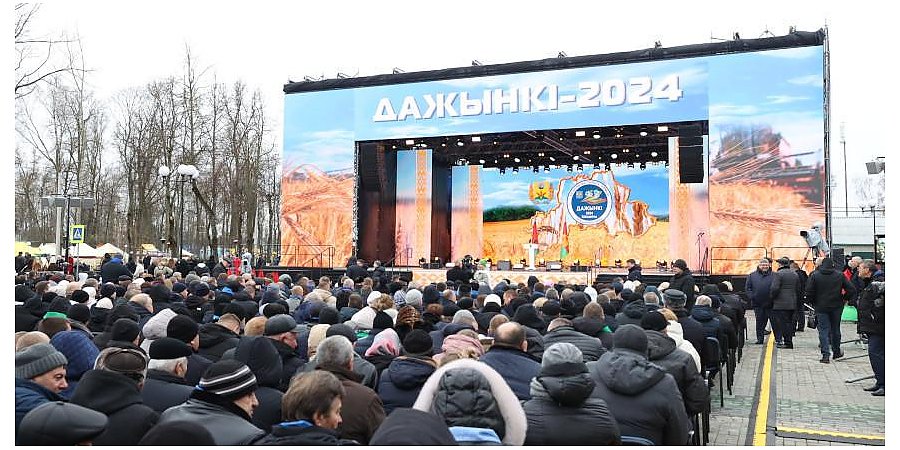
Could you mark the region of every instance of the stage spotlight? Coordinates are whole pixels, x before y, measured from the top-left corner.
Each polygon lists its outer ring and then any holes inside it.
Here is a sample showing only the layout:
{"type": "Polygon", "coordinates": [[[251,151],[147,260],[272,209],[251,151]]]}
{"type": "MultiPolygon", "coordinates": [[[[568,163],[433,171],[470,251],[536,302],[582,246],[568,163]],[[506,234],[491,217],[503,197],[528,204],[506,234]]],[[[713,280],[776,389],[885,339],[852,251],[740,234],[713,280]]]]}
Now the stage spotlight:
{"type": "Polygon", "coordinates": [[[406,140],[405,143],[407,145],[413,145],[415,144],[415,140],[409,139],[410,140],[406,140]]]}
{"type": "Polygon", "coordinates": [[[658,127],[658,132],[667,132],[669,131],[669,127],[665,125],[661,125],[659,126],[658,127]]]}
{"type": "Polygon", "coordinates": [[[647,167],[647,163],[645,162],[641,162],[640,164],[640,168],[641,170],[645,170],[647,167]]]}
{"type": "Polygon", "coordinates": [[[590,150],[585,150],[583,153],[583,154],[588,155],[592,154],[591,153],[590,150]]]}
{"type": "Polygon", "coordinates": [[[651,153],[651,157],[655,157],[654,158],[658,156],[658,153],[654,151],[652,152],[651,153]]]}
{"type": "Polygon", "coordinates": [[[584,137],[586,134],[586,132],[582,130],[578,130],[580,131],[576,131],[575,134],[576,137],[584,137]]]}
{"type": "Polygon", "coordinates": [[[645,131],[641,131],[640,134],[640,136],[644,137],[648,135],[649,134],[645,131]]]}
{"type": "Polygon", "coordinates": [[[498,164],[498,159],[494,159],[494,164],[498,164]]]}
{"type": "Polygon", "coordinates": [[[618,157],[616,153],[613,153],[610,155],[611,159],[617,159],[617,157],[618,157]]]}
{"type": "Polygon", "coordinates": [[[622,135],[618,133],[614,136],[617,138],[621,138],[622,136],[622,135]]]}
{"type": "Polygon", "coordinates": [[[561,141],[565,140],[564,139],[564,137],[560,136],[559,139],[561,141]]]}
{"type": "Polygon", "coordinates": [[[538,156],[543,157],[545,155],[544,152],[540,152],[539,151],[538,156]]]}
{"type": "Polygon", "coordinates": [[[497,145],[499,143],[497,141],[493,141],[493,145],[497,145]]]}
{"type": "Polygon", "coordinates": [[[396,149],[398,147],[396,145],[392,145],[392,149],[396,149]]]}
{"type": "Polygon", "coordinates": [[[594,133],[593,135],[593,139],[600,139],[601,135],[598,133],[594,133]]]}
{"type": "Polygon", "coordinates": [[[579,155],[574,155],[573,158],[574,161],[578,161],[579,159],[579,155]]]}
{"type": "Polygon", "coordinates": [[[485,160],[483,159],[479,159],[479,163],[481,164],[485,164],[485,160]]]}
{"type": "Polygon", "coordinates": [[[521,161],[520,158],[516,157],[514,158],[514,162],[519,163],[521,161]]]}
{"type": "Polygon", "coordinates": [[[556,161],[555,157],[551,156],[549,157],[550,161],[554,162],[556,161]]]}
{"type": "Polygon", "coordinates": [[[509,158],[510,155],[508,154],[503,154],[504,159],[505,158],[509,158]]]}
{"type": "Polygon", "coordinates": [[[629,153],[630,150],[627,148],[626,148],[622,151],[625,153],[629,153]]]}
{"type": "Polygon", "coordinates": [[[446,147],[447,145],[446,143],[442,143],[441,146],[442,147],[446,147]]]}

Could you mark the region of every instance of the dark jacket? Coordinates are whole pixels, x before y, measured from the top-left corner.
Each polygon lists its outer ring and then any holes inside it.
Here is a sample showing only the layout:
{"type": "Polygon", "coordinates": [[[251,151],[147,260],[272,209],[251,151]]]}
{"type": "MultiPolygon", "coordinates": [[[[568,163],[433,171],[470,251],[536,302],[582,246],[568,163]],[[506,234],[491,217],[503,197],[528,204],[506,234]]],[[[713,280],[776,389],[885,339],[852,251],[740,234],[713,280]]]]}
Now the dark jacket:
{"type": "Polygon", "coordinates": [[[613,333],[605,322],[600,320],[583,317],[574,318],[573,325],[575,330],[592,337],[595,337],[600,339],[605,349],[611,349],[613,341],[613,333]]]}
{"type": "Polygon", "coordinates": [[[648,307],[644,303],[643,299],[639,299],[625,304],[621,312],[616,315],[616,321],[619,326],[626,324],[631,324],[639,326],[644,316],[648,311],[648,307]]]}
{"type": "Polygon", "coordinates": [[[581,445],[600,446],[620,444],[620,430],[605,401],[597,397],[590,397],[596,384],[588,373],[579,373],[574,375],[540,376],[531,381],[531,398],[523,406],[527,419],[526,445],[581,445]]]}
{"type": "Polygon", "coordinates": [[[174,422],[188,422],[204,428],[208,431],[215,441],[215,445],[247,445],[253,443],[263,437],[265,433],[252,424],[250,417],[230,400],[202,391],[194,391],[188,401],[183,404],[167,409],[160,417],[159,424],[174,422]]]}
{"type": "MultiPolygon", "coordinates": [[[[473,329],[468,324],[450,323],[441,329],[435,330],[430,332],[429,335],[431,337],[433,346],[432,350],[434,354],[438,354],[442,352],[443,341],[447,336],[455,334],[464,329],[473,329]]],[[[361,353],[357,350],[360,346],[358,341],[355,350],[361,354],[365,354],[365,349],[361,353]]],[[[375,335],[370,333],[369,337],[373,337],[375,335]]]]}
{"type": "Polygon", "coordinates": [[[536,361],[540,361],[542,357],[545,348],[544,341],[542,334],[537,330],[528,326],[523,326],[526,333],[527,348],[526,353],[532,357],[536,361]]]}
{"type": "Polygon", "coordinates": [[[719,310],[725,315],[731,319],[736,329],[742,329],[746,327],[745,313],[745,309],[740,297],[734,294],[724,293],[721,296],[723,300],[719,310]]]}
{"type": "MultiPolygon", "coordinates": [[[[90,320],[87,325],[92,332],[102,332],[106,330],[106,325],[109,313],[110,313],[111,309],[101,308],[95,304],[90,308],[91,316],[90,320]]],[[[114,305],[115,303],[112,298],[113,302],[114,305]]]]}
{"type": "Polygon", "coordinates": [[[389,415],[395,408],[411,408],[419,394],[422,387],[429,377],[436,369],[436,363],[430,358],[422,358],[402,356],[393,360],[388,367],[381,374],[377,392],[382,401],[385,414],[389,415]]]}
{"type": "Polygon", "coordinates": [[[724,335],[723,348],[731,348],[735,349],[739,347],[739,342],[737,330],[731,318],[720,313],[716,315],[720,325],[720,329],[724,335]]]}
{"type": "Polygon", "coordinates": [[[678,322],[682,327],[684,339],[685,340],[692,344],[698,353],[702,353],[705,343],[705,330],[702,324],[692,317],[690,315],[687,310],[678,308],[673,310],[678,318],[678,322]]]}
{"type": "Polygon", "coordinates": [[[26,308],[22,305],[15,305],[15,332],[24,331],[34,331],[41,318],[34,315],[26,308]]]}
{"type": "MultiPolygon", "coordinates": [[[[362,357],[358,354],[354,352],[353,359],[353,372],[362,377],[361,384],[374,390],[378,389],[379,378],[379,374],[374,365],[362,357]]],[[[314,355],[314,357],[304,364],[300,369],[303,372],[308,372],[316,369],[318,363],[314,355]]]]}
{"type": "Polygon", "coordinates": [[[648,339],[649,361],[661,367],[674,378],[682,397],[687,414],[692,415],[702,412],[709,403],[709,391],[702,376],[697,370],[696,365],[691,355],[676,347],[675,341],[661,332],[649,330],[645,330],[648,339]]]}
{"type": "Polygon", "coordinates": [[[280,341],[272,339],[266,338],[270,340],[274,346],[282,360],[282,374],[281,383],[279,388],[282,392],[286,392],[292,378],[306,362],[297,352],[288,345],[280,341]]]}
{"type": "Polygon", "coordinates": [[[355,441],[340,439],[338,432],[316,426],[308,421],[303,420],[299,421],[286,422],[275,425],[272,429],[271,433],[255,443],[253,445],[282,446],[320,446],[343,445],[357,445],[355,441]]]}
{"type": "Polygon", "coordinates": [[[806,291],[806,296],[809,301],[815,308],[817,313],[822,312],[828,312],[844,308],[844,300],[850,300],[856,296],[856,290],[852,283],[847,280],[842,273],[834,269],[833,262],[827,257],[818,269],[811,274],[807,282],[806,291]],[[845,291],[842,296],[842,289],[845,291]]]}
{"type": "Polygon", "coordinates": [[[253,424],[264,431],[269,432],[273,426],[281,422],[282,416],[282,409],[281,409],[283,394],[279,389],[282,380],[283,370],[282,361],[273,344],[273,340],[260,336],[248,336],[241,340],[234,353],[234,359],[246,364],[256,377],[258,386],[256,393],[259,404],[252,417],[253,424]]]}
{"type": "Polygon", "coordinates": [[[858,303],[858,324],[859,332],[870,335],[885,336],[885,308],[884,299],[885,295],[883,283],[870,283],[865,288],[859,298],[858,303]]]}
{"type": "Polygon", "coordinates": [[[209,323],[201,326],[199,332],[200,341],[198,353],[213,362],[218,361],[224,352],[237,346],[240,339],[239,335],[234,333],[223,326],[213,323],[209,323]]]}
{"type": "Polygon", "coordinates": [[[598,361],[587,364],[590,374],[596,385],[591,396],[604,399],[617,422],[622,435],[643,437],[652,441],[657,445],[687,445],[690,423],[677,385],[673,377],[660,367],[649,362],[646,357],[626,349],[616,349],[603,355],[598,361]]]}
{"type": "Polygon", "coordinates": [[[210,303],[206,297],[198,297],[192,294],[191,293],[184,302],[185,306],[189,311],[188,315],[198,323],[202,323],[203,318],[207,312],[212,311],[213,307],[211,301],[210,303]]]}
{"type": "Polygon", "coordinates": [[[125,375],[110,371],[91,369],[83,376],[71,399],[71,402],[106,414],[109,420],[106,430],[93,440],[94,445],[136,445],[143,437],[159,420],[159,413],[144,404],[138,383],[125,375]]]}
{"type": "Polygon", "coordinates": [[[686,296],[686,301],[685,308],[689,310],[693,306],[695,299],[695,281],[690,271],[691,270],[684,270],[680,275],[673,275],[669,282],[669,289],[674,289],[682,291],[686,296]]]}
{"type": "Polygon", "coordinates": [[[719,339],[721,335],[720,332],[720,323],[714,310],[709,306],[695,305],[691,312],[691,317],[701,324],[703,329],[704,337],[713,337],[719,339]]]}
{"type": "Polygon", "coordinates": [[[124,275],[132,276],[132,274],[124,264],[122,264],[121,260],[115,259],[117,260],[112,260],[102,265],[100,272],[102,282],[105,283],[107,282],[118,283],[119,276],[124,275]]]}
{"type": "Polygon", "coordinates": [[[569,326],[560,326],[547,333],[544,337],[544,349],[548,348],[556,343],[564,342],[574,344],[582,353],[584,362],[596,361],[606,350],[599,338],[592,337],[580,332],[569,326]]]}
{"type": "Polygon", "coordinates": [[[352,439],[366,446],[375,431],[383,421],[385,417],[382,401],[373,390],[360,384],[361,377],[345,368],[325,367],[320,366],[319,369],[328,371],[337,376],[345,390],[345,394],[342,401],[342,416],[343,422],[339,430],[343,439],[352,439]]]}
{"type": "Polygon", "coordinates": [[[782,267],[774,274],[770,290],[773,304],[772,310],[796,310],[798,305],[798,300],[802,295],[803,289],[800,284],[799,274],[788,267],[782,267]]]}
{"type": "Polygon", "coordinates": [[[196,385],[200,380],[203,374],[206,370],[213,362],[202,355],[195,353],[188,357],[188,363],[187,372],[185,375],[186,382],[190,385],[196,385]]]}
{"type": "Polygon", "coordinates": [[[748,275],[745,289],[747,295],[751,302],[751,305],[755,308],[771,308],[772,304],[771,297],[771,285],[774,279],[774,275],[772,271],[763,272],[758,269],[748,275]]]}
{"type": "Polygon", "coordinates": [[[364,278],[368,277],[368,271],[363,267],[354,264],[347,268],[346,275],[352,279],[356,282],[361,282],[364,278]]]}
{"type": "Polygon", "coordinates": [[[54,401],[64,401],[63,397],[36,383],[30,380],[15,378],[15,433],[18,434],[18,430],[21,420],[28,412],[44,403],[54,401]]]}
{"type": "Polygon", "coordinates": [[[520,401],[530,400],[530,381],[540,372],[541,364],[520,349],[499,346],[495,344],[479,360],[491,367],[502,376],[520,401]]]}
{"type": "Polygon", "coordinates": [[[642,267],[637,264],[628,269],[627,280],[634,281],[638,281],[643,282],[642,272],[642,267]]]}
{"type": "Polygon", "coordinates": [[[155,370],[148,370],[147,377],[141,393],[144,404],[160,414],[170,407],[182,404],[189,398],[194,388],[186,383],[184,379],[168,372],[153,369],[155,370]]]}

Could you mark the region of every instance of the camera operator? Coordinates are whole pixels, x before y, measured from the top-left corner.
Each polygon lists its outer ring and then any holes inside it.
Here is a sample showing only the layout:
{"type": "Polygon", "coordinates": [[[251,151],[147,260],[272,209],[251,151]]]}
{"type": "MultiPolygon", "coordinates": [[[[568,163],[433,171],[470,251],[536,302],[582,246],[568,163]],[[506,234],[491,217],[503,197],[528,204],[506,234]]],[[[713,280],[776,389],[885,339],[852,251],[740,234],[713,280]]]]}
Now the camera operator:
{"type": "Polygon", "coordinates": [[[863,389],[875,396],[884,396],[885,390],[885,343],[884,302],[885,292],[883,276],[875,276],[876,269],[874,260],[863,260],[858,267],[858,275],[863,287],[858,299],[858,332],[868,338],[868,353],[870,362],[876,381],[874,385],[863,389]]]}

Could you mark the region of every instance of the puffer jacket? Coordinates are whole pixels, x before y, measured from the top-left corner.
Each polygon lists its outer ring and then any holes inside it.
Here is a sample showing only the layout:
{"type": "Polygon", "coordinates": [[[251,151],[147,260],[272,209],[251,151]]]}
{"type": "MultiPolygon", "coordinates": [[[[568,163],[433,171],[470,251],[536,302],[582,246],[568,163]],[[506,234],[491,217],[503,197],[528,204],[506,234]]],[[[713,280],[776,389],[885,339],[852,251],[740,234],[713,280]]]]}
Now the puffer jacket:
{"type": "Polygon", "coordinates": [[[676,321],[670,321],[666,331],[667,336],[674,341],[677,349],[684,351],[690,355],[694,362],[697,371],[700,372],[702,369],[701,361],[698,350],[688,341],[684,339],[683,333],[683,329],[680,323],[676,321]]]}
{"type": "Polygon", "coordinates": [[[410,408],[414,403],[427,379],[436,369],[436,363],[430,358],[423,358],[402,356],[393,360],[390,364],[381,374],[377,392],[383,403],[385,414],[389,415],[395,408],[410,408]]]}
{"type": "Polygon", "coordinates": [[[492,368],[502,376],[516,395],[519,400],[525,401],[530,399],[530,381],[540,372],[541,364],[525,353],[518,349],[495,345],[478,360],[492,368]]]}
{"type": "Polygon", "coordinates": [[[135,380],[116,372],[92,369],[85,374],[71,398],[71,402],[106,414],[109,420],[106,430],[93,440],[94,445],[117,445],[121,446],[136,445],[143,437],[159,420],[159,414],[151,408],[143,404],[140,388],[135,380]]]}
{"type": "Polygon", "coordinates": [[[824,259],[819,268],[811,274],[807,282],[806,289],[806,296],[809,302],[814,306],[817,313],[834,311],[843,308],[845,299],[848,301],[856,297],[856,290],[852,283],[840,272],[834,269],[834,262],[829,258],[824,259]]]}
{"type": "Polygon", "coordinates": [[[616,349],[605,354],[597,361],[586,364],[596,386],[591,396],[604,399],[617,422],[622,435],[643,437],[652,441],[657,445],[687,445],[690,428],[690,422],[686,413],[681,395],[674,378],[658,366],[649,362],[645,356],[626,349],[616,349]]]}
{"type": "Polygon", "coordinates": [[[259,404],[252,417],[253,424],[267,433],[275,425],[281,422],[282,416],[281,408],[283,393],[279,389],[283,370],[282,361],[277,351],[272,344],[273,340],[260,336],[248,336],[241,340],[234,352],[234,359],[247,365],[256,377],[258,386],[256,394],[259,404]]]}
{"type": "Polygon", "coordinates": [[[54,401],[64,401],[63,397],[32,381],[20,378],[15,378],[15,433],[18,434],[18,430],[21,420],[28,412],[44,403],[54,401]]]}
{"type": "Polygon", "coordinates": [[[575,345],[582,353],[584,362],[595,361],[606,351],[600,339],[592,337],[580,332],[569,326],[559,326],[543,336],[545,349],[556,343],[565,342],[575,345]]]}
{"type": "Polygon", "coordinates": [[[863,291],[859,298],[858,305],[858,309],[859,331],[870,335],[885,336],[885,286],[884,282],[870,282],[863,291]]]}
{"type": "Polygon", "coordinates": [[[227,350],[237,347],[240,337],[239,335],[221,325],[214,323],[201,325],[199,332],[200,341],[198,353],[213,362],[218,361],[227,350]]]}
{"type": "Polygon", "coordinates": [[[748,275],[745,288],[746,293],[751,302],[752,307],[757,308],[771,308],[771,285],[774,279],[774,276],[771,270],[763,272],[758,269],[748,275]]]}
{"type": "Polygon", "coordinates": [[[503,444],[521,446],[525,441],[527,425],[525,414],[520,403],[501,375],[482,362],[460,358],[441,367],[431,375],[423,387],[412,409],[437,414],[452,430],[456,427],[467,427],[492,430],[499,436],[503,444]]]}
{"type": "Polygon", "coordinates": [[[214,439],[216,445],[246,445],[251,444],[263,437],[265,433],[251,423],[251,418],[231,401],[203,391],[194,391],[188,401],[181,405],[167,409],[160,417],[159,424],[163,424],[171,422],[184,422],[191,423],[206,429],[214,439]]]}
{"type": "Polygon", "coordinates": [[[781,267],[774,275],[770,289],[772,300],[772,310],[796,310],[798,304],[798,300],[802,295],[803,290],[800,284],[799,274],[788,267],[781,267]]]}
{"type": "Polygon", "coordinates": [[[682,396],[687,414],[692,415],[702,412],[709,403],[709,391],[702,376],[698,371],[692,357],[686,352],[677,348],[675,340],[658,331],[645,330],[648,340],[649,360],[666,370],[666,372],[673,376],[682,396]]]}
{"type": "Polygon", "coordinates": [[[604,400],[597,397],[591,397],[595,384],[588,373],[552,376],[542,375],[531,381],[531,398],[523,406],[527,419],[526,445],[581,445],[600,446],[620,444],[620,433],[619,428],[604,400]]]}

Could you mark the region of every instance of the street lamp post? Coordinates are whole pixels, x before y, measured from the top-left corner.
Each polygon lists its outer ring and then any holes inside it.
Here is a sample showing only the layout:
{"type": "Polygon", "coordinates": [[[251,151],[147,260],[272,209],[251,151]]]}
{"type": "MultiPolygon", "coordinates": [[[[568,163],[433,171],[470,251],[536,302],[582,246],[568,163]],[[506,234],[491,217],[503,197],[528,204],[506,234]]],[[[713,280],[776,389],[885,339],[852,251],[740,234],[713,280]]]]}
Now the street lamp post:
{"type": "MultiPolygon", "coordinates": [[[[178,176],[173,182],[179,183],[180,211],[178,249],[178,259],[181,260],[183,251],[184,243],[183,238],[184,226],[183,222],[184,218],[184,196],[183,191],[185,183],[197,178],[199,175],[199,171],[194,165],[189,165],[179,164],[175,169],[174,174],[178,176]]],[[[162,177],[168,179],[173,173],[167,166],[163,165],[158,168],[158,174],[162,177]]]]}
{"type": "Polygon", "coordinates": [[[860,203],[859,205],[862,212],[870,211],[872,215],[873,235],[873,255],[872,259],[877,261],[878,249],[878,242],[876,224],[876,218],[877,206],[875,202],[870,200],[868,203],[860,203]]]}

